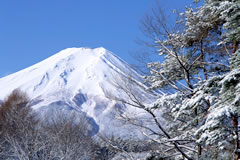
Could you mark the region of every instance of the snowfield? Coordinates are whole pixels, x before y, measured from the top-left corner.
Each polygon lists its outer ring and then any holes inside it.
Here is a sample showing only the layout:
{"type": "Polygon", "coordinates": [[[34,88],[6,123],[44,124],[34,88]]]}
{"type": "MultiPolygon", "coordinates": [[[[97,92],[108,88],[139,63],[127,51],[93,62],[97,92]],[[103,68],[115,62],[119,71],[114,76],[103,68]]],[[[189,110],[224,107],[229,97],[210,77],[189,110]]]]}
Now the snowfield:
{"type": "MultiPolygon", "coordinates": [[[[31,99],[33,109],[43,118],[54,115],[56,112],[61,111],[68,113],[75,112],[86,117],[91,127],[93,134],[100,133],[109,135],[132,136],[141,135],[137,131],[135,132],[133,126],[126,125],[124,126],[118,119],[118,113],[128,112],[129,113],[138,115],[142,115],[140,111],[128,106],[121,104],[106,97],[106,91],[114,93],[121,98],[128,98],[123,94],[111,83],[120,77],[130,75],[135,78],[136,82],[140,81],[140,76],[125,62],[111,52],[101,47],[96,49],[84,48],[70,48],[63,50],[41,62],[18,72],[2,78],[0,80],[0,100],[2,100],[15,89],[18,88],[27,93],[31,99]]],[[[151,97],[140,87],[136,87],[136,92],[145,97],[151,97]]],[[[147,98],[150,100],[145,103],[151,103],[151,98],[147,98]]]]}

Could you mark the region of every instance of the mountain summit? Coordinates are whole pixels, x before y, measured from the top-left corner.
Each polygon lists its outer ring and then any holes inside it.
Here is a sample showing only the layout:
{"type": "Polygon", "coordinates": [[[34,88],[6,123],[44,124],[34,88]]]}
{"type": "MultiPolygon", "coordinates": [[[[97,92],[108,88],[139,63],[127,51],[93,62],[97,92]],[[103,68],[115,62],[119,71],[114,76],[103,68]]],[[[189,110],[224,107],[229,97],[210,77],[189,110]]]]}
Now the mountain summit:
{"type": "Polygon", "coordinates": [[[111,77],[110,73],[115,73],[126,74],[130,68],[127,63],[123,61],[119,58],[109,51],[103,48],[90,49],[88,48],[67,48],[41,62],[34,65],[18,72],[5,77],[0,79],[0,85],[1,90],[0,93],[0,98],[1,100],[6,94],[11,92],[14,88],[20,88],[25,91],[34,98],[44,95],[47,96],[52,93],[69,90],[74,94],[79,91],[80,87],[83,92],[93,93],[102,95],[103,94],[100,88],[97,87],[107,80],[111,77]]]}
{"type": "MultiPolygon", "coordinates": [[[[101,47],[93,49],[85,48],[71,48],[63,50],[41,62],[18,72],[2,78],[0,80],[0,100],[3,100],[5,96],[15,89],[19,88],[28,94],[32,100],[33,109],[41,115],[53,114],[58,110],[65,111],[66,113],[74,110],[86,116],[93,128],[93,132],[96,133],[100,131],[109,134],[119,132],[120,125],[115,125],[119,122],[116,122],[117,116],[114,112],[115,109],[120,109],[124,110],[125,106],[114,101],[107,99],[104,90],[107,90],[113,92],[118,92],[116,88],[109,82],[116,78],[115,75],[122,76],[131,74],[132,76],[137,78],[138,74],[125,62],[111,52],[101,47]]],[[[118,134],[124,134],[123,132],[118,134]]]]}

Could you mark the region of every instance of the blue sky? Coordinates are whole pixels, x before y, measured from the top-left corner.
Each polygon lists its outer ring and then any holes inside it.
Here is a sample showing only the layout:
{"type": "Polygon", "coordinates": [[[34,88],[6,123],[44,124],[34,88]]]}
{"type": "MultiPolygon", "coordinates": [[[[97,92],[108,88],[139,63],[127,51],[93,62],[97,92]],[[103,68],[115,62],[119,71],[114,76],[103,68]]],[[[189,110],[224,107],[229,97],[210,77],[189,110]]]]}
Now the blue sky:
{"type": "MultiPolygon", "coordinates": [[[[88,47],[92,48],[101,46],[113,52],[129,63],[135,63],[129,53],[134,52],[140,47],[135,42],[136,38],[142,36],[139,27],[141,18],[155,5],[155,0],[0,0],[0,7],[0,77],[10,74],[25,68],[43,60],[65,48],[76,47],[88,47]]],[[[187,5],[191,4],[192,0],[174,0],[166,1],[160,0],[160,3],[166,11],[170,12],[175,8],[182,9],[187,5]]]]}

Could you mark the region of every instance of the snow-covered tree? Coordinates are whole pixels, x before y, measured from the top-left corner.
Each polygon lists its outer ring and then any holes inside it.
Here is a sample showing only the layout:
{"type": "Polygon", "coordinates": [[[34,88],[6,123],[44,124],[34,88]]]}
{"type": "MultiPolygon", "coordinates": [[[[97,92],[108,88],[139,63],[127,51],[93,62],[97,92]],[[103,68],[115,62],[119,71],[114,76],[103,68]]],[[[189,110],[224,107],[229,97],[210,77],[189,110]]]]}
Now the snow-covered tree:
{"type": "Polygon", "coordinates": [[[200,56],[199,68],[201,66],[205,81],[210,77],[217,74],[223,73],[229,70],[229,63],[228,58],[230,55],[227,48],[226,44],[219,44],[222,40],[221,36],[222,34],[222,29],[221,22],[219,19],[207,5],[205,5],[195,9],[191,7],[186,9],[184,13],[182,13],[182,21],[185,25],[184,36],[187,44],[186,48],[190,49],[194,53],[200,56]]]}
{"type": "Polygon", "coordinates": [[[240,65],[240,50],[238,50],[231,58],[231,65],[232,69],[235,69],[239,67],[240,65]]]}
{"type": "Polygon", "coordinates": [[[168,91],[172,89],[175,91],[180,91],[188,94],[191,93],[194,88],[194,84],[203,79],[207,79],[215,75],[222,74],[229,70],[229,59],[228,44],[223,43],[222,36],[223,21],[218,14],[214,13],[216,9],[207,3],[205,5],[195,9],[192,7],[186,8],[185,12],[179,14],[179,19],[176,23],[177,28],[171,29],[166,23],[163,13],[154,11],[152,15],[148,16],[143,23],[144,32],[151,39],[153,44],[149,46],[154,47],[162,58],[160,62],[151,62],[147,65],[150,71],[150,75],[146,77],[146,81],[151,83],[151,89],[160,88],[168,91]]]}
{"type": "MultiPolygon", "coordinates": [[[[165,37],[155,37],[155,46],[160,54],[165,56],[162,62],[152,62],[148,64],[151,74],[147,77],[147,81],[151,84],[151,88],[166,89],[175,89],[175,91],[162,96],[149,108],[155,113],[160,112],[165,120],[164,128],[169,135],[171,135],[171,140],[179,140],[178,145],[184,144],[185,149],[185,153],[196,159],[232,159],[233,155],[235,160],[240,158],[240,148],[238,132],[238,120],[240,101],[240,51],[238,48],[240,32],[239,33],[240,17],[240,12],[239,7],[240,1],[236,0],[206,0],[201,7],[195,9],[191,8],[187,8],[183,14],[180,14],[181,18],[178,24],[184,24],[184,29],[179,31],[171,32],[168,29],[165,37]],[[204,81],[197,77],[205,75],[204,81]],[[229,72],[229,64],[231,64],[231,72],[229,72]],[[187,94],[186,90],[191,92],[187,94]],[[193,148],[189,150],[185,148],[193,148]]],[[[170,142],[163,137],[159,140],[165,140],[165,142],[170,142]]]]}
{"type": "Polygon", "coordinates": [[[223,35],[224,41],[226,43],[231,43],[232,45],[232,53],[235,53],[237,50],[239,45],[240,37],[239,38],[240,32],[240,17],[239,19],[240,13],[240,1],[238,0],[207,0],[205,6],[206,6],[212,10],[214,15],[215,14],[218,18],[219,20],[217,21],[221,22],[220,25],[223,25],[223,29],[225,29],[225,31],[223,35]]]}
{"type": "Polygon", "coordinates": [[[240,91],[240,67],[223,76],[213,78],[201,85],[196,89],[193,97],[189,99],[185,99],[182,106],[175,112],[176,118],[181,118],[188,117],[188,123],[182,127],[186,128],[193,124],[197,121],[200,123],[190,130],[192,135],[197,137],[197,142],[206,148],[211,147],[215,148],[216,152],[220,155],[225,152],[228,152],[230,156],[233,153],[234,147],[233,143],[236,138],[238,133],[234,131],[234,125],[234,121],[239,121],[236,119],[234,120],[235,115],[239,114],[240,98],[239,99],[240,91]],[[197,116],[192,117],[194,108],[197,108],[198,112],[197,116]]]}
{"type": "MultiPolygon", "coordinates": [[[[153,152],[153,154],[158,154],[158,157],[169,158],[176,157],[181,158],[185,158],[189,160],[193,159],[191,155],[196,150],[191,146],[192,140],[180,139],[176,138],[176,134],[172,131],[169,130],[167,125],[169,122],[164,120],[161,116],[172,116],[166,113],[170,110],[167,106],[174,103],[178,104],[179,100],[174,97],[167,97],[165,102],[167,103],[164,107],[168,109],[159,111],[158,107],[158,103],[151,104],[152,100],[156,98],[152,92],[148,94],[141,92],[136,92],[136,88],[140,87],[141,88],[145,86],[135,82],[131,77],[127,77],[123,76],[123,77],[113,80],[112,84],[116,86],[118,93],[122,93],[125,98],[119,98],[117,94],[111,92],[105,91],[105,94],[111,99],[122,103],[130,107],[134,107],[124,112],[119,111],[119,119],[122,120],[123,124],[127,124],[138,128],[142,136],[148,139],[148,140],[157,144],[157,146],[153,152]],[[136,115],[135,110],[141,115],[136,115]],[[164,110],[164,113],[160,112],[164,110]],[[170,99],[172,102],[171,104],[170,99]]],[[[173,124],[172,122],[171,126],[173,129],[173,125],[178,126],[178,124],[173,124]]],[[[168,119],[174,119],[172,117],[168,119]]]]}

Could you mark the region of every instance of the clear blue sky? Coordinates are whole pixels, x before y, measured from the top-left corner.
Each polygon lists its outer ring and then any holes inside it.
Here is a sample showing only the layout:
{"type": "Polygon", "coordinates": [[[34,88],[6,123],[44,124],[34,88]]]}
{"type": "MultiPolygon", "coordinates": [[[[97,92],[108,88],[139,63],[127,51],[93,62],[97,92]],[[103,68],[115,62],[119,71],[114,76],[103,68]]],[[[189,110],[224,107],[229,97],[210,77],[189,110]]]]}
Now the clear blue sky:
{"type": "MultiPolygon", "coordinates": [[[[141,18],[154,6],[156,0],[0,0],[0,7],[0,77],[10,74],[25,68],[45,59],[63,49],[71,47],[88,47],[92,48],[101,46],[113,52],[130,63],[134,63],[133,59],[129,56],[129,52],[133,52],[139,47],[135,42],[136,38],[142,36],[139,27],[141,18]]],[[[171,0],[167,1],[161,0],[160,1],[164,8],[171,12],[175,8],[182,9],[187,5],[191,4],[192,0],[171,0]]]]}

